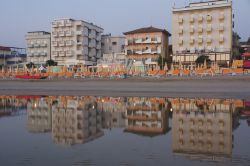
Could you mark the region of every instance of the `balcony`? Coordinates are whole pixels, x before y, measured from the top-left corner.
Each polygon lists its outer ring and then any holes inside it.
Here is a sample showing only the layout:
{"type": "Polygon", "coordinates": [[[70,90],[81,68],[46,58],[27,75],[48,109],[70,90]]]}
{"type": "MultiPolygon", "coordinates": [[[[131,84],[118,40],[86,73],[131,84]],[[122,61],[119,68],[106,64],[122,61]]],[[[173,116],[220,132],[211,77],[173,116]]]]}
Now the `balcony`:
{"type": "Polygon", "coordinates": [[[83,45],[83,42],[81,41],[77,41],[77,45],[83,45]]]}
{"type": "Polygon", "coordinates": [[[74,36],[73,35],[73,32],[71,31],[66,31],[65,34],[65,36],[70,37],[74,36]]]}
{"type": "Polygon", "coordinates": [[[190,33],[193,34],[194,32],[194,27],[192,25],[190,28],[190,33]]]}
{"type": "Polygon", "coordinates": [[[203,32],[203,27],[200,26],[198,29],[198,32],[201,33],[203,32]]]}
{"type": "Polygon", "coordinates": [[[201,44],[203,43],[203,38],[200,37],[198,40],[198,43],[201,44]]]}
{"type": "Polygon", "coordinates": [[[142,50],[139,50],[135,51],[135,54],[143,55],[141,54],[143,53],[142,50]]]}
{"type": "Polygon", "coordinates": [[[224,42],[224,36],[221,35],[219,39],[219,42],[222,43],[224,42]]]}
{"type": "Polygon", "coordinates": [[[97,35],[96,40],[101,41],[101,35],[97,35]]]}
{"type": "Polygon", "coordinates": [[[42,47],[47,47],[47,43],[45,42],[43,42],[39,45],[42,47]]]}
{"type": "Polygon", "coordinates": [[[98,51],[96,56],[97,58],[101,58],[101,51],[98,51]]]}
{"type": "Polygon", "coordinates": [[[58,26],[58,22],[52,22],[52,26],[53,28],[57,28],[58,26]]]}
{"type": "Polygon", "coordinates": [[[101,49],[101,44],[98,44],[96,47],[96,49],[101,49]]]}
{"type": "Polygon", "coordinates": [[[194,39],[192,37],[189,42],[192,46],[194,43],[194,39]]]}
{"type": "Polygon", "coordinates": [[[65,42],[64,41],[60,41],[59,44],[60,48],[61,47],[65,46],[65,42]]]}
{"type": "Polygon", "coordinates": [[[90,49],[91,48],[95,48],[96,46],[96,41],[92,39],[89,44],[90,49]]]}
{"type": "Polygon", "coordinates": [[[151,38],[146,38],[143,42],[143,43],[148,44],[149,44],[153,41],[152,40],[151,38]]]}
{"type": "Polygon", "coordinates": [[[70,57],[74,55],[74,52],[70,50],[69,50],[67,51],[66,52],[66,56],[70,57]]]}
{"type": "Polygon", "coordinates": [[[225,19],[225,16],[223,11],[221,14],[220,12],[219,20],[222,21],[225,19]]]}
{"type": "Polygon", "coordinates": [[[208,39],[207,37],[207,43],[210,44],[212,43],[212,40],[210,36],[208,39]]]}
{"type": "Polygon", "coordinates": [[[65,25],[65,20],[62,20],[58,22],[58,26],[60,27],[64,27],[65,25]]]}
{"type": "Polygon", "coordinates": [[[220,32],[224,31],[224,24],[220,24],[219,29],[219,31],[222,31],[220,32]]]}
{"type": "Polygon", "coordinates": [[[142,39],[140,38],[141,39],[136,39],[135,42],[137,44],[141,44],[142,43],[142,39]]]}
{"type": "Polygon", "coordinates": [[[91,30],[91,33],[89,34],[89,38],[94,39],[96,38],[96,34],[94,30],[91,30]]]}
{"type": "Polygon", "coordinates": [[[160,54],[161,54],[162,50],[161,51],[161,47],[158,47],[157,49],[157,53],[160,54]]]}
{"type": "Polygon", "coordinates": [[[83,31],[79,30],[80,31],[76,31],[76,35],[83,35],[83,31]]]}
{"type": "Polygon", "coordinates": [[[30,48],[34,48],[34,45],[32,44],[27,44],[27,47],[30,48]]]}
{"type": "Polygon", "coordinates": [[[66,20],[65,22],[65,26],[69,27],[73,26],[73,22],[70,20],[66,20]]]}
{"type": "Polygon", "coordinates": [[[211,15],[207,15],[207,22],[211,22],[212,20],[212,16],[211,15]]]}
{"type": "Polygon", "coordinates": [[[179,39],[179,45],[183,45],[183,39],[179,39]]]}
{"type": "Polygon", "coordinates": [[[54,37],[58,37],[58,33],[54,31],[53,33],[52,31],[52,36],[54,37]]]}
{"type": "Polygon", "coordinates": [[[60,51],[59,54],[60,57],[64,57],[66,55],[64,51],[60,51]]]}
{"type": "Polygon", "coordinates": [[[56,41],[52,41],[52,46],[57,47],[58,46],[58,42],[56,41]]]}
{"type": "Polygon", "coordinates": [[[52,55],[53,57],[57,57],[59,55],[57,51],[52,51],[52,55]]]}
{"type": "Polygon", "coordinates": [[[141,52],[144,54],[151,54],[151,49],[149,48],[150,49],[146,49],[141,52]]]}
{"type": "Polygon", "coordinates": [[[62,31],[61,31],[58,33],[60,37],[64,37],[65,35],[66,34],[62,31]]]}
{"type": "Polygon", "coordinates": [[[182,16],[181,15],[178,19],[178,23],[181,24],[185,21],[184,20],[182,16]]]}
{"type": "Polygon", "coordinates": [[[69,40],[70,41],[66,41],[66,46],[73,46],[73,41],[69,40]]]}
{"type": "Polygon", "coordinates": [[[183,29],[181,29],[183,28],[179,29],[179,34],[182,35],[183,33],[183,29]]]}
{"type": "Polygon", "coordinates": [[[212,25],[208,25],[207,28],[207,32],[212,32],[212,25]]]}

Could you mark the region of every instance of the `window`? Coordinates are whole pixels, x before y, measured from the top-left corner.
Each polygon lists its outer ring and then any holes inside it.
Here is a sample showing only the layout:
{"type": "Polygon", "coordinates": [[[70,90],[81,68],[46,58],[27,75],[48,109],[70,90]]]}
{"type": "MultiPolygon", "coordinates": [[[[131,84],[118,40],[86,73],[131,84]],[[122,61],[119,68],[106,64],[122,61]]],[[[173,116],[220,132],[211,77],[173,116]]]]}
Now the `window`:
{"type": "Polygon", "coordinates": [[[117,42],[112,42],[113,47],[115,45],[117,45],[117,42]]]}

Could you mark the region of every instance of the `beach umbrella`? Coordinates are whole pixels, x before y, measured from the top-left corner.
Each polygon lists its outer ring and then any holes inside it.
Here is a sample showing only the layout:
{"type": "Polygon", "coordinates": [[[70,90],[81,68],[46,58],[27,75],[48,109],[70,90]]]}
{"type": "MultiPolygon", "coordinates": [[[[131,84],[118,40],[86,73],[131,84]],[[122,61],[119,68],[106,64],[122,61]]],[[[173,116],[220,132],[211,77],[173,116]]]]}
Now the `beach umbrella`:
{"type": "Polygon", "coordinates": [[[182,69],[182,64],[180,60],[179,63],[179,69],[182,69]]]}

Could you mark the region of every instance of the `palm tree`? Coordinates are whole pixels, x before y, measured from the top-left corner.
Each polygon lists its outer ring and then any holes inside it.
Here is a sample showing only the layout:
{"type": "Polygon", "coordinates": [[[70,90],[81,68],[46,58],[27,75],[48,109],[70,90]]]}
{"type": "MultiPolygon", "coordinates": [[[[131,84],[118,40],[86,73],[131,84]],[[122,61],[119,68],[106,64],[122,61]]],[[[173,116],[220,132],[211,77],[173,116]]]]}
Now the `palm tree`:
{"type": "Polygon", "coordinates": [[[55,61],[51,59],[52,60],[47,60],[46,62],[46,66],[57,66],[57,62],[55,62],[55,61]]]}

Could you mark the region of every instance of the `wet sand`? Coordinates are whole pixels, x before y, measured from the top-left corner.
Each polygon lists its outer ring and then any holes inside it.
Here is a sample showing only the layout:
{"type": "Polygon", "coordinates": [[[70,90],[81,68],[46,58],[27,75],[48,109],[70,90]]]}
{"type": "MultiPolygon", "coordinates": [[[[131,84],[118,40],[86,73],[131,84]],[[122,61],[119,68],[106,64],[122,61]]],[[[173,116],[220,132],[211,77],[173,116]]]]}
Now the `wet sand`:
{"type": "Polygon", "coordinates": [[[56,95],[54,96],[63,95],[68,95],[83,96],[87,95],[94,96],[130,96],[153,97],[153,96],[160,97],[185,97],[196,98],[200,97],[209,98],[227,98],[250,99],[250,76],[225,76],[223,77],[190,78],[168,78],[160,79],[152,78],[148,79],[132,78],[121,80],[94,80],[90,79],[74,80],[0,80],[0,95],[56,95]]]}

